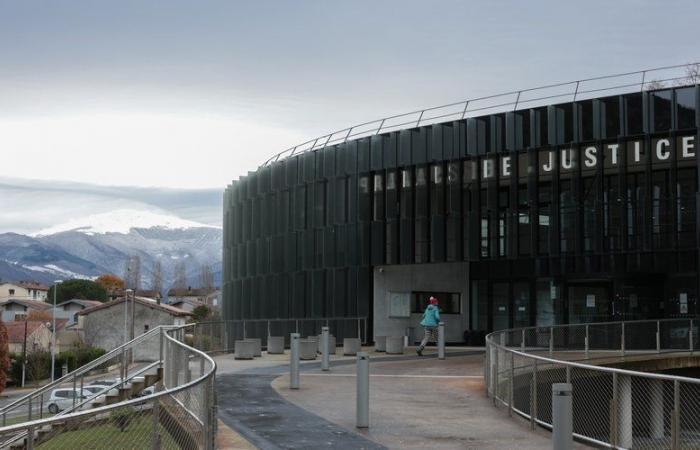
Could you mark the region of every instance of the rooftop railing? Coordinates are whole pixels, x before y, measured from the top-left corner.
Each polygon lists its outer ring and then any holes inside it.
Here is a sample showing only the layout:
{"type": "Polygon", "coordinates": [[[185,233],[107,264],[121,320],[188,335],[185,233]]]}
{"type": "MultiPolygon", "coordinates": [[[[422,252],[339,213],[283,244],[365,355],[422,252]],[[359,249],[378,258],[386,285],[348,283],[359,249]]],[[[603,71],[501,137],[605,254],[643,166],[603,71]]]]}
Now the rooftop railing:
{"type": "Polygon", "coordinates": [[[700,80],[700,62],[661,67],[602,76],[546,85],[532,88],[473,98],[449,104],[412,111],[362,123],[328,133],[291,147],[276,154],[263,163],[262,167],[295,155],[324,148],[328,146],[359,138],[377,135],[383,132],[387,132],[476,116],[518,110],[518,108],[531,108],[559,102],[583,100],[595,97],[655,89],[677,85],[697,84],[700,80]]]}

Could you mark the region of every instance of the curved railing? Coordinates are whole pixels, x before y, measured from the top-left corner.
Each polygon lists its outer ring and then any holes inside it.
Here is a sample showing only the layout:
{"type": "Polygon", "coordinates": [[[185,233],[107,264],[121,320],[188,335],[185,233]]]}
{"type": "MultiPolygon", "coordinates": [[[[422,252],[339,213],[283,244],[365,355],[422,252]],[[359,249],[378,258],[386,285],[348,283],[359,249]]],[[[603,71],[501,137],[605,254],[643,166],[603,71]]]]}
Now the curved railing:
{"type": "Polygon", "coordinates": [[[698,321],[690,318],[625,322],[616,322],[522,328],[495,332],[486,336],[486,358],[484,373],[487,393],[497,407],[506,407],[510,415],[517,414],[529,420],[533,429],[538,425],[552,429],[552,383],[571,383],[573,400],[573,429],[575,437],[590,444],[611,448],[660,449],[700,448],[700,379],[665,374],[634,371],[613,367],[617,365],[656,359],[694,356],[698,345],[698,321]]]}
{"type": "Polygon", "coordinates": [[[191,333],[192,324],[183,326],[160,326],[115,349],[98,359],[0,409],[4,426],[0,427],[0,448],[7,448],[131,448],[168,448],[213,449],[216,432],[216,413],[214,389],[216,366],[214,360],[205,353],[184,344],[185,336],[191,333]],[[88,385],[108,378],[103,390],[81,396],[61,404],[61,412],[47,411],[56,401],[52,393],[59,389],[75,390],[82,393],[88,385]]]}
{"type": "Polygon", "coordinates": [[[452,120],[459,120],[475,116],[516,110],[520,107],[532,108],[558,102],[582,100],[603,95],[611,95],[664,87],[668,84],[674,85],[695,84],[700,81],[699,62],[680,65],[668,66],[577,80],[496,94],[413,111],[382,118],[344,128],[312,139],[284,150],[268,159],[263,166],[297,154],[315,150],[354,139],[376,135],[409,127],[414,127],[452,120]]]}

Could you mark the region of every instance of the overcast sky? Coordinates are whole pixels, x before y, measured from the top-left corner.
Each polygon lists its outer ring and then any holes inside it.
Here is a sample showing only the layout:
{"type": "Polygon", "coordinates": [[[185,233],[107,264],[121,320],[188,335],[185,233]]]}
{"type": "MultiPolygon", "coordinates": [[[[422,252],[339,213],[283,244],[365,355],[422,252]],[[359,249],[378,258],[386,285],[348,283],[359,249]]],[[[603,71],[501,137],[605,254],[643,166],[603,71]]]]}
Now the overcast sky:
{"type": "Polygon", "coordinates": [[[587,1],[583,2],[415,1],[178,1],[63,1],[0,0],[0,177],[8,177],[116,185],[223,189],[231,180],[249,171],[278,151],[329,130],[407,110],[455,101],[475,96],[598,75],[700,60],[697,35],[700,1],[587,1]]]}

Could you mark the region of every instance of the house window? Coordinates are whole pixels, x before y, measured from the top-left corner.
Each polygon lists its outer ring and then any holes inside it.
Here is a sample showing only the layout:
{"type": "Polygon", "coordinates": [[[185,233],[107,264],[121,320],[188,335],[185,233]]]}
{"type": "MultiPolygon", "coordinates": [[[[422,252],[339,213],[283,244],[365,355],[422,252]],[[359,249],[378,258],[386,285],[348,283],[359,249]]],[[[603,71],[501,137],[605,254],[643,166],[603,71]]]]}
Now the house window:
{"type": "Polygon", "coordinates": [[[460,314],[460,293],[433,292],[412,292],[412,313],[423,313],[429,302],[430,297],[433,296],[437,298],[439,302],[439,306],[441,314],[460,314]]]}
{"type": "Polygon", "coordinates": [[[9,295],[15,295],[15,290],[13,289],[9,289],[9,295]]]}
{"type": "Polygon", "coordinates": [[[149,326],[150,325],[146,324],[144,326],[144,333],[148,331],[149,330],[149,326]]]}

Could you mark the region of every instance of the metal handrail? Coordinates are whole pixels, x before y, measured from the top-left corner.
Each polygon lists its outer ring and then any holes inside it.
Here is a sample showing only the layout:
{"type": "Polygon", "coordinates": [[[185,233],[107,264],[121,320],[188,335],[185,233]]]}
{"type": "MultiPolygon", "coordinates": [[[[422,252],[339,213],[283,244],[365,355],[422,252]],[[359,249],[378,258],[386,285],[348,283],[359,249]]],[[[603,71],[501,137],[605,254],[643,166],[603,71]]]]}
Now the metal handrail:
{"type": "Polygon", "coordinates": [[[40,387],[12,402],[5,406],[0,408],[0,415],[14,409],[19,405],[40,395],[51,389],[64,383],[65,381],[84,374],[98,367],[118,355],[127,347],[131,347],[150,337],[154,334],[161,332],[161,328],[167,328],[163,326],[159,326],[145,333],[110,351],[90,362],[61,377],[50,383],[40,387]]]}
{"type": "MultiPolygon", "coordinates": [[[[168,333],[164,333],[165,338],[171,340],[174,344],[182,347],[191,352],[197,353],[198,357],[205,358],[210,365],[210,370],[199,377],[178,386],[153,393],[149,395],[112,404],[59,416],[55,416],[48,418],[29,421],[7,426],[0,428],[1,432],[7,432],[18,431],[32,427],[49,425],[55,422],[63,422],[69,419],[78,418],[83,416],[94,415],[128,406],[146,402],[151,399],[155,399],[180,392],[198,384],[203,380],[209,378],[216,370],[216,363],[210,356],[203,352],[194,348],[188,346],[168,335],[168,333]]],[[[180,327],[164,327],[162,328],[179,329],[180,327]]],[[[181,327],[184,328],[189,325],[186,325],[181,327]]]]}
{"type": "Polygon", "coordinates": [[[412,125],[416,127],[423,123],[454,116],[463,119],[467,117],[467,113],[472,113],[497,108],[514,106],[506,111],[514,111],[522,104],[562,97],[572,97],[572,101],[576,101],[581,95],[618,89],[638,88],[642,90],[653,83],[689,80],[689,75],[669,77],[658,80],[646,78],[648,74],[662,71],[699,66],[700,62],[692,62],[685,64],[666,66],[594,77],[565,82],[554,83],[536,87],[472,98],[466,100],[393,115],[344,128],[313,138],[277,153],[265,161],[260,167],[265,167],[272,163],[294,155],[324,148],[354,138],[378,135],[382,130],[387,131],[401,127],[412,125]],[[635,76],[642,76],[640,81],[590,89],[580,89],[583,83],[635,76]],[[540,96],[535,98],[521,99],[522,94],[563,87],[571,86],[573,90],[560,93],[540,96]],[[470,103],[494,99],[515,95],[515,100],[497,104],[469,109],[470,103]],[[424,117],[426,112],[458,106],[464,106],[460,111],[430,117],[424,117]],[[387,124],[387,121],[416,115],[415,120],[407,120],[398,124],[387,124]],[[375,125],[369,128],[354,132],[352,131],[375,125]]]}

